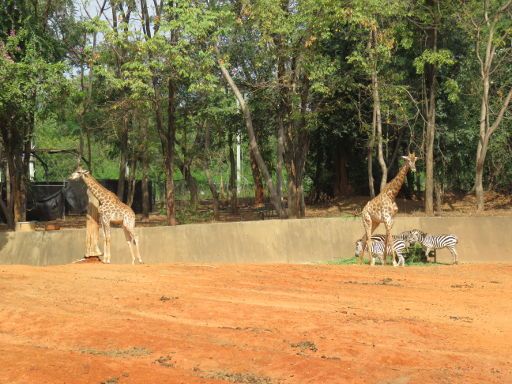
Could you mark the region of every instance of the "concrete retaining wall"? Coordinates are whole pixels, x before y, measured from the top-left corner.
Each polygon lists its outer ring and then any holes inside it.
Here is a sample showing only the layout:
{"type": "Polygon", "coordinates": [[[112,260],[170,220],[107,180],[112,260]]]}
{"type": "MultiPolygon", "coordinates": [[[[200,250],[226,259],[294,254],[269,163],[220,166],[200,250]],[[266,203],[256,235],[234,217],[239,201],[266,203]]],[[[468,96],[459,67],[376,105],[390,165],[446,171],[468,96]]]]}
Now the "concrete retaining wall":
{"type": "MultiPolygon", "coordinates": [[[[352,257],[354,253],[354,243],[363,233],[361,219],[355,218],[327,218],[292,220],[277,220],[225,223],[184,225],[175,227],[153,227],[137,228],[143,260],[147,263],[170,263],[179,262],[202,263],[296,263],[319,262],[352,257]]],[[[396,217],[394,234],[414,227],[430,233],[455,233],[459,238],[458,254],[460,262],[512,262],[512,238],[509,234],[512,226],[512,217],[396,217]]],[[[11,264],[50,265],[70,263],[83,257],[85,242],[85,229],[69,229],[60,231],[12,232],[0,233],[0,264],[11,264]]],[[[122,230],[115,228],[112,237],[112,263],[131,263],[131,258],[122,230]]],[[[442,249],[438,254],[439,261],[451,261],[450,252],[442,249]]],[[[381,225],[376,232],[383,233],[385,228],[381,225]]]]}

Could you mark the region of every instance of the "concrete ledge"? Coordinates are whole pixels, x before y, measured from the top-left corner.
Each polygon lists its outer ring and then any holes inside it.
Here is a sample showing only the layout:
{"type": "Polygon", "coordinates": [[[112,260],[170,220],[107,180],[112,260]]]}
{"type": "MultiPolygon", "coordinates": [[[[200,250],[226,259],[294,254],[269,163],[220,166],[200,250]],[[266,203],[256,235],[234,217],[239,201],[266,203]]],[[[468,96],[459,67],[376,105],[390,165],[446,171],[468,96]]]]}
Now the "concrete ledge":
{"type": "MultiPolygon", "coordinates": [[[[353,256],[355,240],[362,236],[363,230],[360,218],[325,218],[294,220],[277,220],[185,225],[174,227],[145,227],[136,229],[139,235],[141,254],[145,263],[170,263],[181,262],[204,263],[298,263],[321,262],[353,256]]],[[[455,233],[460,239],[458,250],[461,262],[512,262],[512,236],[506,236],[512,226],[512,217],[396,217],[394,233],[416,228],[432,233],[455,233]]],[[[60,231],[12,232],[0,233],[0,264],[24,264],[44,266],[70,263],[83,257],[85,242],[85,229],[69,229],[60,231]]],[[[114,228],[112,238],[112,263],[132,263],[129,251],[121,229],[114,228]]],[[[452,258],[447,250],[440,250],[437,260],[449,262],[452,258]]],[[[376,232],[385,233],[382,224],[376,232]]]]}

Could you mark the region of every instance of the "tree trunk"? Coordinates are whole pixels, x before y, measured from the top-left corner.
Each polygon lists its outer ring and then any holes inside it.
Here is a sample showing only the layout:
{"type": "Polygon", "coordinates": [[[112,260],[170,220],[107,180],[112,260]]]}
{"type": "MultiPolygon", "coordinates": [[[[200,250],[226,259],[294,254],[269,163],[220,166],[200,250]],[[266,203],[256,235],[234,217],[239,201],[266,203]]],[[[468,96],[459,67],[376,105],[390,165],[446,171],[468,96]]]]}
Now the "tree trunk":
{"type": "Polygon", "coordinates": [[[274,206],[279,217],[284,217],[284,213],[282,209],[281,202],[275,188],[270,174],[266,165],[265,164],[260,152],[255,136],[252,120],[251,112],[236,84],[234,82],[231,76],[225,67],[219,53],[217,48],[218,63],[224,78],[229,85],[240,105],[241,110],[242,110],[249,138],[249,146],[254,155],[259,168],[265,180],[271,195],[271,199],[274,206]]]}
{"type": "Polygon", "coordinates": [[[142,179],[141,183],[142,191],[142,221],[149,221],[150,202],[149,189],[149,171],[148,148],[148,121],[144,120],[142,127],[142,138],[143,142],[142,159],[142,179]]]}
{"type": "Polygon", "coordinates": [[[374,114],[373,112],[374,119],[372,125],[376,128],[377,138],[377,146],[378,154],[377,152],[378,159],[382,174],[381,178],[380,187],[381,191],[387,183],[387,166],[384,158],[383,147],[382,120],[381,116],[381,112],[380,97],[378,87],[378,80],[376,71],[372,72],[373,94],[373,104],[374,114]]]}
{"type": "Polygon", "coordinates": [[[495,15],[487,19],[486,14],[486,23],[489,28],[484,60],[481,59],[479,50],[480,40],[477,40],[476,52],[480,63],[480,68],[482,84],[482,93],[481,108],[479,130],[479,140],[476,155],[475,186],[475,192],[477,204],[477,211],[484,211],[484,198],[483,175],[486,156],[490,139],[493,134],[500,125],[512,99],[512,86],[509,90],[494,121],[491,126],[490,119],[489,94],[491,81],[491,75],[496,68],[493,64],[493,60],[496,52],[495,40],[494,35],[496,31],[496,27],[501,18],[512,5],[512,1],[509,1],[500,8],[495,15]]]}
{"type": "Polygon", "coordinates": [[[186,182],[186,184],[190,194],[190,207],[194,212],[197,208],[198,202],[198,187],[197,182],[190,169],[190,165],[186,164],[183,168],[182,172],[186,182]]]}
{"type": "Polygon", "coordinates": [[[14,223],[26,221],[26,194],[25,181],[22,172],[15,171],[10,173],[14,175],[12,176],[13,186],[12,190],[13,198],[14,223]]]}
{"type": "Polygon", "coordinates": [[[127,180],[127,184],[128,188],[127,193],[126,204],[131,207],[133,204],[134,197],[135,193],[136,179],[136,175],[137,161],[136,155],[134,154],[130,162],[129,173],[127,180]]]}
{"type": "Polygon", "coordinates": [[[443,191],[442,185],[440,181],[436,180],[434,185],[434,189],[436,200],[436,208],[435,206],[436,213],[439,217],[442,213],[442,209],[443,191]]]}
{"type": "Polygon", "coordinates": [[[230,169],[229,186],[231,213],[236,214],[238,213],[237,186],[236,183],[236,162],[235,155],[233,147],[233,133],[231,130],[228,134],[229,158],[230,169]]]}
{"type": "Polygon", "coordinates": [[[261,174],[257,165],[256,161],[252,152],[250,152],[250,160],[251,168],[254,184],[254,206],[258,207],[259,206],[263,205],[264,201],[264,189],[261,177],[261,174]]]}
{"type": "MultiPolygon", "coordinates": [[[[373,107],[372,122],[372,133],[376,132],[378,156],[378,159],[382,174],[380,186],[381,191],[387,183],[387,166],[384,158],[383,147],[382,119],[381,114],[381,107],[378,76],[377,68],[377,64],[374,52],[377,42],[377,29],[373,27],[370,31],[370,36],[368,44],[370,60],[372,67],[371,74],[373,107]]],[[[373,180],[373,174],[370,181],[370,175],[369,178],[369,182],[373,180]]],[[[369,149],[369,154],[371,155],[370,147],[369,149]]],[[[371,167],[369,164],[369,173],[371,167]]]]}
{"type": "Polygon", "coordinates": [[[126,180],[126,176],[128,160],[128,121],[127,117],[123,117],[123,126],[119,138],[120,152],[119,175],[117,189],[117,197],[122,201],[124,201],[124,195],[126,180]]]}
{"type": "Polygon", "coordinates": [[[219,219],[219,194],[216,186],[211,175],[209,162],[210,156],[210,132],[208,122],[205,122],[205,140],[204,142],[205,164],[204,168],[207,179],[208,185],[212,195],[214,219],[218,221],[219,219]]]}
{"type": "Polygon", "coordinates": [[[334,180],[334,184],[333,188],[335,195],[340,196],[346,196],[350,194],[351,190],[347,169],[348,162],[347,159],[347,154],[343,146],[338,146],[335,154],[334,173],[335,177],[334,180]]]}
{"type": "Polygon", "coordinates": [[[8,229],[15,230],[15,224],[13,210],[14,203],[12,191],[13,185],[10,168],[12,169],[9,165],[9,154],[7,153],[8,158],[7,165],[5,168],[6,180],[6,194],[5,213],[6,221],[8,229]]]}
{"type": "Polygon", "coordinates": [[[294,148],[294,152],[288,151],[286,156],[285,156],[288,180],[288,216],[294,218],[305,217],[305,209],[303,183],[305,163],[306,158],[309,147],[309,133],[302,129],[301,131],[296,134],[296,142],[290,142],[290,138],[287,147],[290,148],[294,148]]]}
{"type": "MultiPolygon", "coordinates": [[[[432,216],[434,212],[434,206],[433,202],[434,194],[434,147],[436,116],[436,66],[427,62],[424,69],[425,83],[425,104],[427,121],[426,126],[426,136],[425,161],[426,165],[425,186],[425,213],[432,216]]],[[[428,0],[427,3],[434,15],[434,19],[432,24],[427,31],[427,36],[426,47],[434,52],[437,52],[437,26],[439,22],[439,15],[437,10],[438,0],[428,0]]]]}
{"type": "Polygon", "coordinates": [[[372,124],[372,129],[371,138],[369,141],[367,149],[367,165],[368,181],[370,197],[373,199],[375,196],[375,190],[373,172],[373,150],[375,143],[375,126],[376,125],[372,124]]]}
{"type": "Polygon", "coordinates": [[[168,121],[166,147],[166,191],[167,213],[169,225],[176,225],[175,208],[174,172],[175,143],[176,125],[175,102],[176,90],[173,80],[168,78],[168,121]]]}
{"type": "Polygon", "coordinates": [[[284,201],[283,200],[283,174],[284,152],[285,152],[284,145],[285,140],[284,135],[284,126],[283,122],[281,118],[279,118],[277,137],[277,154],[276,175],[277,179],[276,184],[276,191],[280,202],[284,201]]]}
{"type": "Polygon", "coordinates": [[[175,90],[171,79],[168,80],[168,87],[169,91],[168,98],[168,120],[167,129],[164,130],[161,103],[160,89],[154,78],[155,100],[155,110],[156,124],[160,139],[164,161],[164,170],[166,178],[165,199],[167,219],[167,223],[172,226],[176,225],[175,198],[174,183],[173,179],[174,175],[174,157],[175,135],[175,118],[174,107],[175,90]]]}

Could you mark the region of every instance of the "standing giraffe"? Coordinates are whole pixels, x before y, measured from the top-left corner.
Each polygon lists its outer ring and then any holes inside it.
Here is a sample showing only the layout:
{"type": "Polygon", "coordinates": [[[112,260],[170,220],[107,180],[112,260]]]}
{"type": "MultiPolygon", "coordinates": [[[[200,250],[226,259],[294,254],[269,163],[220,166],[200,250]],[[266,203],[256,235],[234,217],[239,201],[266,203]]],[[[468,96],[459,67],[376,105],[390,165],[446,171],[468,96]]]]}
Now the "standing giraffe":
{"type": "MultiPolygon", "coordinates": [[[[364,255],[366,250],[372,250],[372,245],[371,235],[380,223],[384,223],[386,230],[386,244],[383,264],[385,264],[387,255],[388,246],[392,241],[391,231],[393,224],[393,218],[398,210],[395,199],[404,182],[406,176],[409,170],[416,172],[415,162],[418,159],[414,153],[401,157],[405,159],[405,163],[401,168],[395,178],[385,185],[378,195],[366,204],[362,211],[362,217],[365,233],[362,241],[366,243],[360,258],[360,263],[364,262],[364,255]]],[[[373,260],[370,256],[371,263],[373,266],[373,260]]]]}
{"type": "Polygon", "coordinates": [[[138,244],[138,239],[134,231],[135,223],[135,215],[132,209],[127,205],[120,201],[116,195],[104,187],[91,175],[89,171],[83,169],[79,166],[75,172],[73,172],[69,179],[73,180],[82,179],[91,193],[99,200],[99,206],[98,210],[103,231],[104,237],[104,259],[106,263],[110,263],[111,256],[110,253],[111,223],[121,223],[123,228],[126,240],[128,243],[132,259],[132,264],[135,264],[135,256],[137,257],[139,262],[143,264],[140,254],[138,244]],[[133,248],[133,244],[135,247],[135,254],[133,248]]]}

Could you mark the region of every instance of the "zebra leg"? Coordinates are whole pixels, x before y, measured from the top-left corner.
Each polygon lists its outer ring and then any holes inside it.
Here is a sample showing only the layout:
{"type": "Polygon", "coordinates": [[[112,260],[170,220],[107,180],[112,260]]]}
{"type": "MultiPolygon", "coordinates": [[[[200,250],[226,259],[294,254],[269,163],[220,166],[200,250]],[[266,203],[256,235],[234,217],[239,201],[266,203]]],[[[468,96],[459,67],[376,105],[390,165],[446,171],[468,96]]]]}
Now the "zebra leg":
{"type": "Polygon", "coordinates": [[[393,260],[393,265],[396,266],[401,266],[403,267],[405,263],[404,257],[402,253],[398,251],[395,251],[396,255],[396,256],[398,259],[398,261],[393,260]]]}
{"type": "Polygon", "coordinates": [[[375,265],[375,263],[376,260],[377,258],[382,266],[383,262],[382,254],[378,253],[376,254],[372,254],[372,265],[375,265]]]}
{"type": "Polygon", "coordinates": [[[397,252],[394,250],[391,251],[392,257],[392,263],[394,267],[398,266],[399,264],[400,263],[396,261],[397,256],[397,252]]]}
{"type": "Polygon", "coordinates": [[[429,256],[431,249],[428,247],[426,247],[425,253],[427,262],[429,262],[429,256]]]}
{"type": "Polygon", "coordinates": [[[456,251],[454,247],[450,247],[448,248],[452,255],[453,259],[453,264],[458,264],[457,256],[458,256],[456,251]]]}
{"type": "Polygon", "coordinates": [[[405,259],[402,253],[401,252],[399,253],[397,252],[399,260],[398,261],[398,265],[404,267],[405,265],[405,259]]]}

